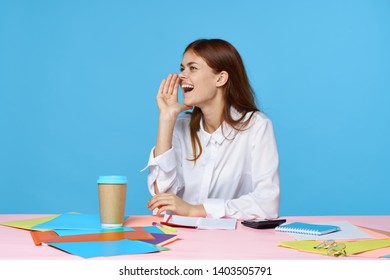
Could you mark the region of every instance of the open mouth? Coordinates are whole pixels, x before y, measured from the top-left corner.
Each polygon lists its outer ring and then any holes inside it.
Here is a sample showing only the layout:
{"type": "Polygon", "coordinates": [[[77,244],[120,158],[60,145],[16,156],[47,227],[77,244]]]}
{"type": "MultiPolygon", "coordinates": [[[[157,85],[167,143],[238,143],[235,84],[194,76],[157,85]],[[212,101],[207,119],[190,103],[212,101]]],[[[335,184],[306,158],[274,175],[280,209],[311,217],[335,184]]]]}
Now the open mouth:
{"type": "Polygon", "coordinates": [[[184,93],[187,93],[193,90],[194,88],[194,86],[190,84],[182,84],[181,87],[184,93]]]}

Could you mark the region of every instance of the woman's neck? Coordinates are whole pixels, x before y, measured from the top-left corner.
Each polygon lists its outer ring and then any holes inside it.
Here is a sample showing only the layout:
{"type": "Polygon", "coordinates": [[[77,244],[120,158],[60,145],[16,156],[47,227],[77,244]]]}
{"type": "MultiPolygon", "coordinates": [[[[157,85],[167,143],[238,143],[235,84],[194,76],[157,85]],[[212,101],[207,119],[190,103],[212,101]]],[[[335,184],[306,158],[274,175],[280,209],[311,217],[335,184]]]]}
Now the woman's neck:
{"type": "Polygon", "coordinates": [[[214,98],[209,101],[202,104],[199,108],[201,109],[203,117],[203,126],[206,132],[210,133],[210,134],[217,130],[221,125],[224,119],[223,115],[223,111],[225,106],[224,93],[222,88],[218,88],[214,98]]]}
{"type": "Polygon", "coordinates": [[[223,107],[219,108],[215,108],[211,110],[202,110],[203,118],[203,126],[206,132],[210,133],[210,134],[216,131],[221,125],[223,121],[223,107]]]}

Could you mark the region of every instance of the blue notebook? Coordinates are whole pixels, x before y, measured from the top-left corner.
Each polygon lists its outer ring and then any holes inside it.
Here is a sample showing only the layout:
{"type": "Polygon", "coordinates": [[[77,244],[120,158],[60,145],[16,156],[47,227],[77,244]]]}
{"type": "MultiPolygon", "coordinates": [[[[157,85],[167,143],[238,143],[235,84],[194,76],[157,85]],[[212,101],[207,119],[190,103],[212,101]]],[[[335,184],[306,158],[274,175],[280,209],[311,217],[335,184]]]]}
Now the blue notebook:
{"type": "Polygon", "coordinates": [[[340,229],[340,227],[332,225],[325,225],[297,222],[292,222],[294,223],[284,224],[279,226],[275,228],[275,230],[285,232],[291,232],[305,234],[317,235],[321,235],[337,231],[341,230],[340,229]]]}

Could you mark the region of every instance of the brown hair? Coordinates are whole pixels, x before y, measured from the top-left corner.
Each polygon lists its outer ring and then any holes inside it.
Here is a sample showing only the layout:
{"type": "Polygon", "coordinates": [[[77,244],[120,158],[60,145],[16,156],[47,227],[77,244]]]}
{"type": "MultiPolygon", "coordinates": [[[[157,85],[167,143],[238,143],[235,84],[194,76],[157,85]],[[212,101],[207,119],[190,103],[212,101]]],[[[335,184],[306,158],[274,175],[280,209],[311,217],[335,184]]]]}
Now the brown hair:
{"type": "MultiPolygon", "coordinates": [[[[229,75],[228,80],[224,87],[224,97],[225,105],[223,113],[223,120],[235,129],[240,131],[246,128],[250,121],[255,111],[259,111],[255,103],[255,94],[249,82],[243,62],[241,57],[237,50],[229,42],[219,39],[199,39],[189,44],[186,48],[184,52],[191,51],[205,60],[209,67],[217,73],[225,70],[229,75]],[[239,119],[233,119],[230,112],[232,106],[242,115],[239,119]],[[252,115],[244,122],[242,122],[247,112],[252,112],[252,115]]],[[[195,106],[191,113],[190,128],[191,141],[193,152],[193,160],[195,163],[202,153],[202,149],[200,140],[197,134],[200,128],[200,123],[202,115],[201,109],[195,106]],[[199,153],[197,153],[197,145],[199,148],[199,153]]]]}

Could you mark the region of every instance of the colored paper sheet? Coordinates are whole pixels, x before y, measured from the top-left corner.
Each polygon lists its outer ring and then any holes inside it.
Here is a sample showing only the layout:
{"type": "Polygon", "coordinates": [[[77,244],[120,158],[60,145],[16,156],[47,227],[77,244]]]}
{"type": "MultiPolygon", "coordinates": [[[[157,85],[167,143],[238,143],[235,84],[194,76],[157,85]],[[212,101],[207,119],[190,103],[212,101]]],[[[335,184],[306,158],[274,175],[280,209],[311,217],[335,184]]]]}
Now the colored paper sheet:
{"type": "Polygon", "coordinates": [[[387,248],[381,248],[369,251],[368,251],[354,255],[352,255],[352,256],[368,258],[380,258],[386,255],[389,255],[390,253],[390,247],[385,247],[387,248]]]}
{"type": "MultiPolygon", "coordinates": [[[[377,239],[385,239],[390,237],[383,231],[377,231],[376,229],[372,229],[359,226],[356,226],[360,229],[370,235],[377,239]]],[[[348,239],[347,241],[349,241],[348,239]]]]}
{"type": "Polygon", "coordinates": [[[143,226],[144,229],[148,232],[154,234],[163,234],[166,233],[159,228],[161,227],[154,226],[143,226]]]}
{"type": "Polygon", "coordinates": [[[370,228],[369,227],[357,226],[364,229],[369,229],[367,230],[373,231],[380,234],[384,235],[388,237],[390,237],[390,232],[378,229],[370,228]]]}
{"type": "Polygon", "coordinates": [[[31,235],[36,245],[42,245],[42,243],[48,244],[48,243],[71,242],[111,241],[126,239],[135,240],[147,240],[154,241],[155,237],[140,226],[133,231],[112,232],[108,232],[91,234],[86,234],[66,236],[60,236],[53,231],[43,232],[31,232],[31,235]]]}
{"type": "MultiPolygon", "coordinates": [[[[49,221],[59,216],[60,215],[52,215],[44,217],[29,219],[13,221],[8,222],[4,222],[0,223],[0,225],[2,225],[17,228],[30,230],[35,226],[49,221]]],[[[51,229],[49,228],[43,228],[45,227],[38,229],[34,229],[32,230],[46,231],[51,229]]]]}
{"type": "Polygon", "coordinates": [[[162,216],[158,216],[155,215],[151,216],[130,216],[125,220],[124,225],[124,226],[131,227],[143,226],[147,225],[151,225],[155,222],[160,222],[162,218],[162,216]]]}
{"type": "Polygon", "coordinates": [[[163,225],[155,222],[152,223],[153,226],[157,226],[160,230],[167,234],[173,234],[177,232],[177,230],[173,227],[167,225],[163,225]]]}
{"type": "Polygon", "coordinates": [[[59,237],[58,236],[54,231],[30,231],[31,236],[35,245],[37,246],[41,246],[45,241],[47,239],[55,237],[59,237]]]}
{"type": "MultiPolygon", "coordinates": [[[[390,247],[390,239],[368,239],[370,240],[365,240],[345,242],[340,242],[346,244],[346,251],[347,255],[356,254],[376,249],[390,247]]],[[[315,246],[321,243],[320,241],[308,240],[298,240],[294,241],[281,242],[277,244],[280,246],[295,249],[302,251],[321,254],[326,254],[326,249],[314,249],[315,246]]]]}
{"type": "Polygon", "coordinates": [[[176,235],[170,234],[152,234],[154,238],[154,240],[145,240],[145,242],[159,246],[165,246],[179,239],[178,238],[176,235]]]}
{"type": "MultiPolygon", "coordinates": [[[[385,247],[387,248],[381,248],[360,253],[352,256],[368,258],[379,258],[384,256],[385,255],[390,254],[390,247],[385,247]]],[[[388,232],[380,230],[358,226],[361,229],[367,233],[373,236],[377,239],[385,239],[389,237],[387,234],[388,232]]]]}
{"type": "Polygon", "coordinates": [[[101,230],[100,215],[94,214],[63,214],[49,221],[32,227],[32,229],[79,229],[92,230],[90,229],[97,230],[95,229],[101,230]]]}
{"type": "Polygon", "coordinates": [[[50,246],[54,247],[67,252],[71,254],[79,256],[84,258],[88,258],[106,256],[111,256],[131,254],[138,254],[158,252],[164,250],[168,250],[168,248],[156,246],[148,243],[136,240],[132,240],[124,239],[125,240],[111,241],[89,242],[73,242],[53,243],[49,243],[50,246]]]}
{"type": "Polygon", "coordinates": [[[87,234],[94,234],[99,233],[114,232],[133,231],[134,231],[134,229],[129,227],[120,227],[122,228],[103,229],[56,229],[52,230],[54,231],[60,236],[78,235],[87,234]]]}
{"type": "Polygon", "coordinates": [[[318,236],[318,235],[305,234],[291,233],[287,233],[296,240],[326,240],[330,239],[337,240],[341,240],[362,239],[373,238],[373,237],[347,221],[334,221],[336,222],[316,223],[319,224],[330,224],[334,225],[339,226],[341,230],[336,232],[331,233],[318,236]]]}
{"type": "Polygon", "coordinates": [[[390,238],[386,238],[388,239],[375,239],[365,240],[346,242],[341,242],[345,244],[346,244],[346,250],[347,254],[355,254],[368,251],[377,249],[382,248],[390,247],[390,238]]]}
{"type": "Polygon", "coordinates": [[[173,234],[177,232],[178,231],[174,228],[169,226],[161,225],[156,226],[163,232],[167,234],[173,234]]]}

